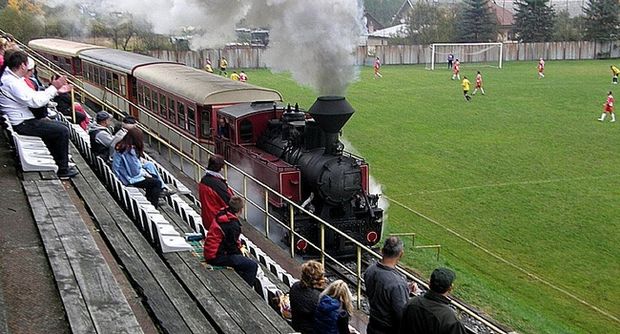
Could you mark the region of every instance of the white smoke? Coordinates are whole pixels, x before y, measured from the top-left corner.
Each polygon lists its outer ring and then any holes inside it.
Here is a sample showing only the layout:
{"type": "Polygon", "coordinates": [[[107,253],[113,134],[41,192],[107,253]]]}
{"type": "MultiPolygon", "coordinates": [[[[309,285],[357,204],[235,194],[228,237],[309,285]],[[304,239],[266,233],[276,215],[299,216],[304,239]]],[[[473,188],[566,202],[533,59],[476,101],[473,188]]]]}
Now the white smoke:
{"type": "MultiPolygon", "coordinates": [[[[135,18],[142,18],[151,23],[155,33],[170,34],[183,30],[192,30],[197,33],[191,39],[192,49],[220,48],[236,39],[235,27],[243,20],[247,26],[270,28],[270,43],[265,56],[266,65],[275,71],[289,71],[297,82],[310,87],[322,95],[344,95],[348,85],[359,77],[355,62],[354,54],[359,38],[363,31],[363,9],[361,0],[316,0],[310,1],[292,0],[131,0],[126,1],[102,0],[86,6],[99,15],[115,15],[119,13],[129,13],[135,18]]],[[[68,7],[72,5],[84,7],[84,2],[77,0],[47,0],[46,4],[50,6],[64,5],[68,7]]]]}

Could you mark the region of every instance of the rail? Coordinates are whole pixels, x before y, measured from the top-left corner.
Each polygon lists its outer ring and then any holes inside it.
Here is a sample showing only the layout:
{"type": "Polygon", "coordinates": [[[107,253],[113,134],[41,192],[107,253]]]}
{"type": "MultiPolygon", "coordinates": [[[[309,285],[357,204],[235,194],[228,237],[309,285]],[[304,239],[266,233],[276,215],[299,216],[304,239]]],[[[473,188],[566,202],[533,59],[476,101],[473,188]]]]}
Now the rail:
{"type": "MultiPolygon", "coordinates": [[[[234,192],[242,196],[247,202],[263,213],[265,232],[268,237],[270,229],[270,219],[274,220],[277,224],[286,229],[291,237],[290,252],[291,257],[295,257],[295,247],[294,243],[295,237],[304,240],[307,244],[320,252],[320,260],[324,265],[326,260],[332,261],[336,265],[356,278],[356,303],[358,310],[361,306],[361,287],[363,283],[362,262],[362,251],[379,260],[381,255],[372,250],[309,211],[295,203],[236,166],[226,162],[223,175],[228,176],[228,169],[232,168],[243,176],[242,186],[240,190],[233,188],[234,192]],[[352,243],[356,248],[356,266],[355,270],[350,269],[325,251],[325,229],[332,231],[352,243]],[[295,224],[294,217],[295,209],[316,220],[319,224],[319,246],[315,244],[294,230],[295,224]],[[288,204],[289,218],[286,223],[269,212],[269,194],[278,197],[288,204]],[[247,181],[251,181],[262,189],[265,199],[263,203],[256,203],[248,197],[247,181]]],[[[182,138],[191,144],[190,150],[192,156],[187,155],[183,150],[182,145],[178,148],[168,140],[140,124],[140,128],[152,138],[157,141],[160,148],[162,144],[168,149],[170,160],[172,152],[176,153],[181,160],[181,171],[185,162],[192,164],[195,168],[194,180],[198,181],[200,176],[206,170],[195,157],[197,152],[202,151],[209,156],[215,154],[187,135],[175,129],[170,128],[182,138]]],[[[83,94],[108,109],[121,116],[127,115],[116,106],[100,99],[89,92],[81,85],[77,85],[81,80],[57,66],[53,70],[53,63],[47,64],[38,58],[48,60],[24,44],[17,42],[37,56],[35,60],[42,66],[54,73],[66,75],[70,83],[83,94]]],[[[471,310],[465,305],[451,298],[451,303],[460,311],[484,324],[497,333],[508,333],[471,310]]],[[[149,117],[157,117],[148,110],[128,100],[112,91],[107,90],[107,92],[115,95],[149,117]]],[[[407,278],[428,289],[427,284],[398,265],[396,269],[407,278]]]]}

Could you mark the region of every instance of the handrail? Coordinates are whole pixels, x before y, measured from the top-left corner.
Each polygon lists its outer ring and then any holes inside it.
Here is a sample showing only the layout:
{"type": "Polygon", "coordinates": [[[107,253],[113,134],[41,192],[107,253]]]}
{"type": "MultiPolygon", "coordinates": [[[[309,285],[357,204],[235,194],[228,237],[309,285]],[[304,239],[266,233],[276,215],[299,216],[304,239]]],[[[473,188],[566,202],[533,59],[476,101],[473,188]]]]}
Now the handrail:
{"type": "MultiPolygon", "coordinates": [[[[317,216],[268,186],[236,166],[225,161],[226,167],[232,168],[243,176],[243,192],[233,189],[236,193],[243,194],[244,199],[266,215],[266,222],[270,218],[275,220],[280,225],[288,230],[291,235],[291,240],[297,237],[305,241],[311,246],[320,251],[321,255],[321,262],[324,264],[326,258],[334,263],[352,275],[356,277],[357,307],[361,306],[361,286],[364,281],[362,271],[362,250],[379,260],[382,256],[317,216]],[[315,245],[309,240],[294,231],[294,223],[292,214],[291,216],[291,224],[288,225],[269,213],[268,207],[263,208],[247,197],[247,178],[265,190],[265,205],[268,205],[268,195],[272,194],[283,200],[288,204],[291,211],[295,208],[319,222],[320,234],[320,245],[315,245]],[[325,252],[324,232],[326,227],[354,244],[356,248],[356,271],[351,270],[332,256],[325,252]]],[[[68,80],[82,93],[121,116],[126,115],[118,107],[100,99],[87,91],[82,87],[73,83],[79,83],[79,79],[53,63],[47,64],[38,59],[34,59],[41,65],[54,73],[66,75],[72,79],[68,80]],[[54,70],[51,66],[56,66],[59,70],[54,70]]],[[[197,170],[205,171],[200,162],[189,156],[166,140],[143,125],[139,124],[140,128],[161,144],[165,145],[168,149],[178,154],[182,162],[186,161],[196,166],[197,170]]],[[[450,298],[452,304],[460,311],[481,322],[498,333],[508,333],[455,300],[450,298]]],[[[208,155],[215,154],[192,138],[174,128],[168,128],[208,155]]],[[[429,285],[400,266],[395,266],[397,270],[407,278],[428,289],[429,285]]],[[[126,99],[122,96],[106,88],[106,91],[120,98],[125,102],[151,117],[155,117],[152,112],[126,99]]],[[[39,57],[46,59],[32,49],[17,41],[19,45],[24,46],[39,57]]],[[[294,256],[294,250],[291,246],[291,256],[294,256]]]]}

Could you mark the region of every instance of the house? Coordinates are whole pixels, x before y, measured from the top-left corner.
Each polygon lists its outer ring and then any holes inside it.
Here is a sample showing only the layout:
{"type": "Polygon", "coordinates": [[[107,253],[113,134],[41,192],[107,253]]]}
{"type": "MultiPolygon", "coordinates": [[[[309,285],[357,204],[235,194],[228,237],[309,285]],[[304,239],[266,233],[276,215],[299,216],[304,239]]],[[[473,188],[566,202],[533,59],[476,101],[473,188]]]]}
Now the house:
{"type": "Polygon", "coordinates": [[[384,29],[384,26],[375,18],[368,11],[364,11],[363,19],[364,21],[364,25],[366,29],[366,31],[370,34],[378,30],[384,29]]]}

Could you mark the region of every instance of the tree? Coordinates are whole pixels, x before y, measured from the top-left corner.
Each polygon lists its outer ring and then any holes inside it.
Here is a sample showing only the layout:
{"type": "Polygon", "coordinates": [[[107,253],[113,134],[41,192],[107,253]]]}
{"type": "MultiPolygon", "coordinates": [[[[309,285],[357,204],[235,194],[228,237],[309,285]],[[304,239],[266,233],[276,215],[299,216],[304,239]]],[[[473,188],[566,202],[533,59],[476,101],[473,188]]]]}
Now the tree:
{"type": "Polygon", "coordinates": [[[515,3],[515,33],[520,40],[526,42],[540,42],[552,40],[555,13],[554,9],[548,5],[549,0],[517,0],[515,3]]]}
{"type": "Polygon", "coordinates": [[[23,0],[9,0],[5,8],[0,13],[0,26],[5,31],[11,33],[14,37],[26,44],[30,39],[41,36],[43,31],[43,12],[39,3],[23,0]]]}
{"type": "Polygon", "coordinates": [[[571,18],[567,9],[563,10],[559,11],[555,17],[554,23],[553,40],[556,41],[578,41],[582,39],[583,35],[582,33],[583,17],[577,17],[571,18]]]}
{"type": "Polygon", "coordinates": [[[449,42],[453,40],[455,28],[454,29],[455,20],[454,11],[449,7],[438,7],[426,2],[419,1],[415,4],[413,9],[409,13],[407,19],[407,30],[410,42],[414,44],[429,44],[434,43],[449,42]]]}
{"type": "Polygon", "coordinates": [[[402,4],[403,4],[404,0],[364,0],[364,8],[375,18],[381,23],[386,26],[391,25],[393,17],[399,9],[402,4]]]}
{"type": "Polygon", "coordinates": [[[587,5],[583,8],[586,16],[585,25],[585,38],[589,40],[615,40],[620,38],[620,5],[618,4],[618,0],[588,0],[587,5]]]}
{"type": "Polygon", "coordinates": [[[489,42],[497,40],[497,27],[496,18],[491,11],[491,8],[488,0],[465,0],[461,8],[459,17],[457,34],[459,42],[489,42]]]}

